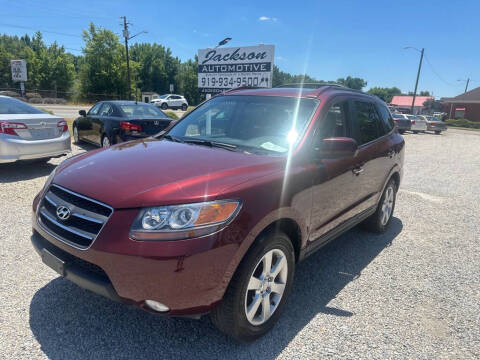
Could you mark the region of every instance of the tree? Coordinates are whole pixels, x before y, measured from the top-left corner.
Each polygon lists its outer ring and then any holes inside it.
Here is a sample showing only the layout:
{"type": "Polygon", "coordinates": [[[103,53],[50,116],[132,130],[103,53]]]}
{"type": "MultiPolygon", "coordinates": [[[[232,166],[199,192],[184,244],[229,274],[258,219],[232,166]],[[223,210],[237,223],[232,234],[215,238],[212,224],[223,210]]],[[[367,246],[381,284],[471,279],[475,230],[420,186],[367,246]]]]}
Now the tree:
{"type": "Polygon", "coordinates": [[[72,87],[75,76],[75,69],[73,63],[72,56],[66,52],[62,46],[58,46],[56,42],[47,47],[44,43],[40,32],[36,32],[32,38],[27,35],[22,37],[3,35],[0,39],[0,84],[4,87],[16,87],[17,85],[12,82],[10,75],[10,60],[15,59],[25,59],[27,63],[28,80],[27,87],[31,89],[52,90],[56,88],[60,91],[67,91],[72,87]]]}
{"type": "Polygon", "coordinates": [[[443,110],[443,103],[437,100],[431,99],[427,99],[423,104],[424,108],[424,112],[427,113],[431,114],[434,112],[442,112],[443,110]]]}
{"type": "Polygon", "coordinates": [[[430,92],[428,91],[420,91],[419,96],[430,96],[430,92]]]}
{"type": "Polygon", "coordinates": [[[367,86],[367,82],[363,79],[362,78],[354,77],[347,76],[346,78],[341,78],[337,79],[337,83],[352,89],[361,90],[366,86],[367,86]]]}
{"type": "Polygon", "coordinates": [[[387,88],[389,87],[374,87],[368,90],[369,95],[370,94],[376,96],[380,98],[384,101],[388,103],[390,103],[394,95],[401,95],[401,91],[399,88],[395,87],[387,88]]]}
{"type": "MultiPolygon", "coordinates": [[[[119,42],[119,38],[112,31],[100,28],[91,23],[88,31],[83,31],[83,38],[85,42],[85,46],[83,49],[84,58],[81,64],[79,77],[81,84],[81,92],[83,97],[92,100],[99,100],[104,98],[126,97],[128,92],[124,46],[119,42]]],[[[134,77],[139,65],[134,60],[130,64],[134,77]]]]}

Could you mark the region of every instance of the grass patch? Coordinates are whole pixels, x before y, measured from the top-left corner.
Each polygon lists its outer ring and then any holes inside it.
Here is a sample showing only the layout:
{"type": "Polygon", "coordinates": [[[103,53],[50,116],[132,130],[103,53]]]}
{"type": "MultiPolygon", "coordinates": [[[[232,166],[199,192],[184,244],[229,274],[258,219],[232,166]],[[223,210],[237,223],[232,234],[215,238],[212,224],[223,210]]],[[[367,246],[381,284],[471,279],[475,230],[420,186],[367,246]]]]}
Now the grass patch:
{"type": "Polygon", "coordinates": [[[479,130],[480,128],[480,122],[476,122],[470,121],[467,119],[447,119],[445,122],[448,126],[455,127],[472,129],[476,129],[479,130]]]}
{"type": "Polygon", "coordinates": [[[72,143],[73,141],[73,121],[76,119],[72,118],[65,118],[66,123],[67,121],[69,131],[72,138],[72,143]]]}
{"type": "Polygon", "coordinates": [[[178,120],[179,118],[177,114],[171,111],[164,111],[164,113],[172,119],[174,120],[178,120]]]}

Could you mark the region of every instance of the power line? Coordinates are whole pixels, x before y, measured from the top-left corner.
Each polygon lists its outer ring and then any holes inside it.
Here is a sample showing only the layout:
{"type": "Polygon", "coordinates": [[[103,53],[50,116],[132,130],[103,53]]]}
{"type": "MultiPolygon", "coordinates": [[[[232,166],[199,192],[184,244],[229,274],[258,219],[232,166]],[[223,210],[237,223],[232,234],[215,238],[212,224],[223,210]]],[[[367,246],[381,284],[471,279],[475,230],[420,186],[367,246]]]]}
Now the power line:
{"type": "Polygon", "coordinates": [[[0,26],[5,26],[14,28],[27,29],[25,30],[39,31],[43,33],[48,33],[63,36],[73,37],[78,38],[82,38],[82,36],[78,35],[71,34],[45,30],[37,29],[31,27],[16,25],[8,24],[4,23],[0,23],[0,26]]]}
{"type": "Polygon", "coordinates": [[[450,86],[455,87],[457,87],[454,84],[450,83],[443,78],[434,68],[429,59],[427,55],[425,55],[425,58],[431,70],[441,81],[450,86]]]}

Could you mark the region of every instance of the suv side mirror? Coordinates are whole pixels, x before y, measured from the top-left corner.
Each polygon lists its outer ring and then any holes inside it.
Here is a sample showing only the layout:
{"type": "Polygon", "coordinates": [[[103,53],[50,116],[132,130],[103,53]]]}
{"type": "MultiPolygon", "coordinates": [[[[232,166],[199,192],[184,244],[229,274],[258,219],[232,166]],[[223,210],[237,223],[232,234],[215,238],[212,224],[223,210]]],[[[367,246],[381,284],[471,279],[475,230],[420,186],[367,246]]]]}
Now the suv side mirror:
{"type": "Polygon", "coordinates": [[[329,138],[323,139],[318,148],[316,148],[320,158],[331,159],[347,158],[356,157],[358,150],[358,145],[355,139],[344,137],[336,137],[334,138],[329,138]]]}
{"type": "Polygon", "coordinates": [[[79,110],[79,115],[84,116],[82,117],[86,117],[86,111],[84,110],[79,110]]]}

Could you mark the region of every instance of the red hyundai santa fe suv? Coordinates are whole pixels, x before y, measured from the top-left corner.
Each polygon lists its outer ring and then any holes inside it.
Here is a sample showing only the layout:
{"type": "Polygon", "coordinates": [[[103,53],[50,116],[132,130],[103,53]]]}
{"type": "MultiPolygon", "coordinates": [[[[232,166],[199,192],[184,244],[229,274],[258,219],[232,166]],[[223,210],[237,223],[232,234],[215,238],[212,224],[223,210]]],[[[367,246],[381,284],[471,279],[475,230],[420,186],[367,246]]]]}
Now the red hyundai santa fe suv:
{"type": "Polygon", "coordinates": [[[170,128],[154,137],[142,139],[84,153],[66,160],[54,170],[33,203],[33,244],[45,263],[63,276],[84,288],[114,300],[135,305],[152,312],[195,317],[208,313],[219,329],[240,340],[254,340],[271,329],[281,314],[292,288],[295,268],[300,261],[342,233],[360,223],[372,231],[383,232],[390,223],[401,178],[404,155],[404,140],[395,127],[386,103],[375,97],[335,85],[323,85],[313,88],[234,89],[206,101],[170,128]]]}

